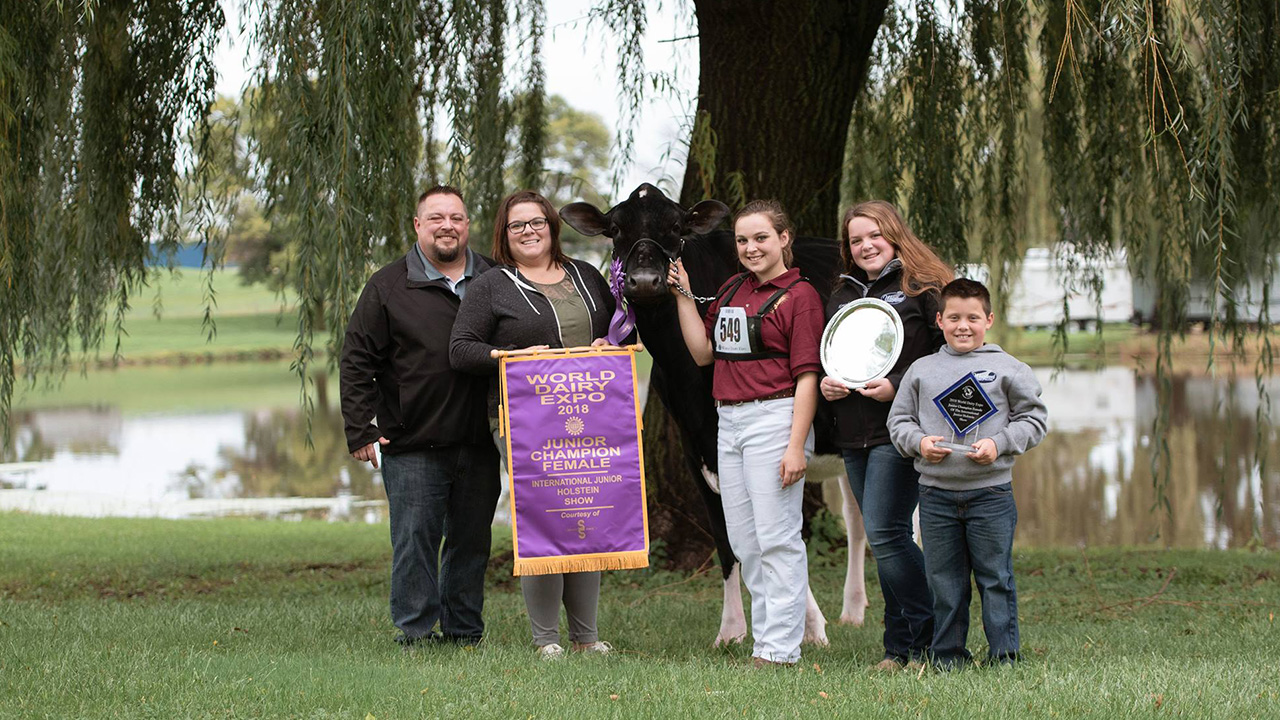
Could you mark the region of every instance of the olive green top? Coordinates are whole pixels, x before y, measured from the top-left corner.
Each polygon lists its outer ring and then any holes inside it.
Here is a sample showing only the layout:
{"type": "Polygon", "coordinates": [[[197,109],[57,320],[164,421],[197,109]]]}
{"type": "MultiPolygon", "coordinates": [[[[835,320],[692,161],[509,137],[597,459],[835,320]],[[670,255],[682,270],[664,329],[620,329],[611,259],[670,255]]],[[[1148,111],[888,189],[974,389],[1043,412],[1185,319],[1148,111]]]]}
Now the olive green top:
{"type": "Polygon", "coordinates": [[[590,316],[584,300],[578,292],[567,270],[564,278],[557,283],[549,284],[534,283],[538,290],[546,296],[553,306],[558,319],[561,338],[564,347],[587,346],[595,339],[592,335],[590,316]]]}

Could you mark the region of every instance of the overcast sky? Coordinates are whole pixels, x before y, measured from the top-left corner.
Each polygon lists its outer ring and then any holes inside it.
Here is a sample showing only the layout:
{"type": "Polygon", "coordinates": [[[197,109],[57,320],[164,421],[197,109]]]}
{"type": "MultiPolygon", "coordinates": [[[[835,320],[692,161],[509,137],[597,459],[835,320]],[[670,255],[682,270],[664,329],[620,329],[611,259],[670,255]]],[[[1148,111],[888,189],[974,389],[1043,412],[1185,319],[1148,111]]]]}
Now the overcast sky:
{"type": "MultiPolygon", "coordinates": [[[[665,175],[675,181],[664,185],[669,191],[678,187],[683,168],[686,117],[691,114],[697,79],[697,39],[663,42],[692,35],[692,13],[687,2],[666,0],[659,9],[653,2],[644,47],[646,71],[671,73],[679,90],[676,98],[654,98],[648,101],[637,124],[635,157],[620,191],[624,195],[641,182],[659,182],[665,175]]],[[[546,4],[548,36],[544,42],[547,93],[564,96],[573,106],[600,114],[609,128],[617,128],[618,116],[616,56],[606,32],[595,26],[589,33],[586,22],[591,0],[549,0],[546,4]]],[[[238,97],[248,75],[245,65],[245,54],[251,50],[246,39],[238,37],[238,0],[227,0],[229,37],[218,50],[220,76],[218,93],[238,97]]]]}

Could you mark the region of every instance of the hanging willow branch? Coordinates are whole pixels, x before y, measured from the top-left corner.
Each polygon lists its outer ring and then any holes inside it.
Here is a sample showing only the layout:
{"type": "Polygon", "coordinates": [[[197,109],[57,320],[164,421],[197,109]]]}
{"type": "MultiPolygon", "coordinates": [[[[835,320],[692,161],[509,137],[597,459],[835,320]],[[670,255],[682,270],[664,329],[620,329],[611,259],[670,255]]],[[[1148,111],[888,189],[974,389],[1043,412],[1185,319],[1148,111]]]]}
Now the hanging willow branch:
{"type": "Polygon", "coordinates": [[[855,103],[847,141],[841,195],[849,201],[873,198],[898,198],[901,192],[902,172],[897,132],[905,102],[901,96],[901,83],[895,81],[904,75],[902,65],[910,39],[906,25],[895,7],[890,6],[881,25],[873,52],[877,62],[868,66],[868,77],[864,80],[862,92],[855,103]]]}
{"type": "Polygon", "coordinates": [[[903,165],[911,169],[911,181],[906,202],[916,232],[929,239],[943,257],[953,262],[964,261],[968,255],[965,226],[971,194],[972,165],[966,161],[964,142],[938,143],[937,138],[948,135],[955,136],[965,124],[964,106],[968,79],[961,61],[960,38],[940,19],[933,3],[916,2],[915,30],[905,65],[903,97],[907,103],[903,115],[906,125],[898,130],[904,146],[903,165]]]}
{"type": "MultiPolygon", "coordinates": [[[[984,260],[993,271],[999,298],[1026,247],[1054,247],[1068,269],[1063,295],[1080,290],[1101,297],[1101,267],[1122,250],[1136,281],[1152,290],[1147,315],[1159,329],[1156,366],[1160,407],[1153,429],[1156,494],[1166,506],[1168,403],[1174,346],[1191,301],[1208,303],[1213,342],[1239,354],[1253,342],[1259,378],[1274,371],[1270,309],[1280,228],[1280,11],[1275,0],[970,0],[902,0],[883,14],[882,1],[805,0],[803,18],[822,18],[825,48],[879,27],[870,67],[859,65],[842,187],[845,201],[881,196],[903,204],[919,234],[954,261],[984,260]]],[[[419,181],[450,179],[467,193],[474,241],[484,242],[494,205],[512,182],[536,183],[543,140],[542,0],[387,0],[252,0],[262,62],[254,76],[255,173],[275,224],[291,235],[300,316],[295,368],[306,381],[322,336],[333,359],[352,301],[373,266],[404,252],[419,181]]],[[[212,48],[224,21],[216,0],[112,0],[80,4],[40,2],[0,16],[0,413],[6,419],[16,379],[64,371],[72,350],[95,352],[150,275],[146,265],[155,248],[171,250],[182,237],[183,138],[202,138],[212,93],[212,48]]],[[[749,178],[736,171],[747,148],[724,127],[749,115],[762,79],[724,73],[725,88],[703,87],[725,105],[690,124],[701,175],[692,178],[719,193],[783,194],[780,168],[758,167],[749,178]]],[[[635,121],[648,90],[641,44],[648,22],[644,0],[599,0],[590,23],[614,35],[623,111],[613,163],[615,189],[635,150],[635,121]]],[[[820,109],[820,91],[850,77],[843,73],[789,95],[785,129],[763,128],[756,138],[804,138],[815,128],[846,132],[820,109]]],[[[766,0],[743,12],[720,1],[693,0],[700,22],[785,22],[796,3],[766,0]]],[[[815,226],[838,215],[836,192],[794,199],[815,226]]],[[[737,33],[699,32],[703,43],[742,43],[737,33]]],[[[1259,409],[1259,434],[1267,431],[1265,395],[1259,409]]],[[[762,62],[759,73],[795,71],[762,62]]],[[[216,240],[208,219],[193,226],[216,240]]]]}
{"type": "Polygon", "coordinates": [[[295,289],[299,299],[299,330],[294,367],[303,382],[304,403],[310,403],[310,379],[319,335],[326,338],[329,362],[335,360],[352,303],[372,267],[403,253],[408,247],[418,179],[456,184],[467,198],[473,244],[485,253],[494,208],[508,189],[507,169],[514,164],[516,180],[534,184],[541,172],[544,123],[541,48],[545,12],[540,0],[520,0],[514,18],[527,26],[525,87],[504,87],[503,78],[508,65],[507,30],[513,16],[505,0],[403,0],[385,3],[352,3],[341,0],[261,0],[256,36],[264,59],[256,73],[258,149],[264,168],[262,185],[275,223],[286,223],[293,231],[295,289]],[[520,122],[519,158],[514,161],[508,130],[520,122]],[[444,166],[437,159],[435,131],[444,127],[444,166]]]}
{"type": "Polygon", "coordinates": [[[618,38],[618,57],[616,66],[619,83],[618,100],[620,112],[620,119],[615,140],[616,145],[613,157],[611,182],[612,194],[619,195],[622,178],[634,156],[635,127],[644,98],[646,77],[642,42],[647,26],[647,13],[644,0],[601,0],[599,5],[592,9],[591,20],[600,23],[618,38]]]}
{"type": "Polygon", "coordinates": [[[101,347],[110,316],[118,345],[123,319],[135,295],[154,275],[148,260],[172,252],[183,238],[180,208],[185,175],[182,149],[191,133],[198,137],[214,88],[213,49],[225,19],[218,0],[116,0],[88,4],[37,2],[17,8],[10,2],[0,14],[0,421],[7,436],[10,404],[19,372],[28,379],[60,376],[68,366],[74,340],[86,356],[101,347]]]}
{"type": "Polygon", "coordinates": [[[520,0],[520,14],[528,25],[526,56],[528,67],[524,80],[524,86],[528,90],[519,94],[517,110],[519,132],[516,185],[523,188],[536,188],[541,186],[543,178],[543,164],[546,142],[545,75],[542,59],[542,40],[545,28],[545,12],[540,1],[534,0],[520,0]]]}
{"type": "Polygon", "coordinates": [[[367,277],[364,271],[382,248],[399,246],[413,207],[413,172],[421,140],[417,110],[421,41],[415,32],[416,4],[405,0],[373,4],[328,0],[312,2],[284,0],[260,5],[256,37],[264,55],[253,79],[260,89],[251,108],[258,128],[257,149],[264,167],[263,187],[269,199],[270,218],[290,228],[295,249],[294,274],[299,309],[294,368],[302,380],[304,405],[310,406],[309,391],[316,333],[327,334],[330,357],[334,357],[355,296],[367,277]]]}
{"type": "Polygon", "coordinates": [[[1030,81],[1028,57],[1026,48],[1030,26],[1025,4],[1019,0],[991,0],[971,3],[967,17],[974,70],[974,110],[968,113],[977,120],[972,130],[975,154],[988,159],[978,169],[984,232],[981,238],[981,252],[993,270],[991,287],[997,309],[1004,313],[1011,284],[1009,270],[1015,269],[1019,261],[1019,239],[1025,227],[1020,211],[1026,199],[1023,144],[1027,129],[1026,114],[1028,99],[1025,89],[1030,81]]]}
{"type": "Polygon", "coordinates": [[[467,193],[468,203],[473,216],[472,231],[478,241],[490,237],[492,221],[498,204],[505,193],[503,171],[507,156],[507,135],[512,122],[511,103],[501,94],[505,61],[506,3],[502,0],[488,0],[477,4],[479,24],[475,27],[468,58],[472,99],[468,112],[470,117],[469,155],[463,187],[467,193]]]}
{"type": "MultiPolygon", "coordinates": [[[[945,255],[957,261],[983,260],[991,270],[998,301],[1004,298],[1023,251],[1030,246],[1052,247],[1064,275],[1062,319],[1054,336],[1060,354],[1068,345],[1067,297],[1082,292],[1100,304],[1105,265],[1124,257],[1139,289],[1151,288],[1150,307],[1139,307],[1158,330],[1156,368],[1159,410],[1152,428],[1152,468],[1158,504],[1167,509],[1169,402],[1174,351],[1192,301],[1208,304],[1213,348],[1223,346],[1239,357],[1251,341],[1259,347],[1255,370],[1260,379],[1274,370],[1270,305],[1280,232],[1277,180],[1277,115],[1280,110],[1280,25],[1275,2],[1219,0],[1168,3],[1157,0],[1045,0],[1035,5],[995,0],[968,0],[944,16],[934,3],[916,0],[909,13],[889,12],[877,40],[875,66],[852,116],[843,193],[847,202],[882,196],[906,205],[913,227],[945,255]],[[1028,238],[1041,205],[1028,202],[1043,174],[1051,226],[1028,238]],[[1027,62],[1032,29],[1040,35],[1034,65],[1027,62]],[[1042,147],[1043,168],[1032,144],[1042,147]]],[[[1270,428],[1264,384],[1260,380],[1259,441],[1270,428]]]]}

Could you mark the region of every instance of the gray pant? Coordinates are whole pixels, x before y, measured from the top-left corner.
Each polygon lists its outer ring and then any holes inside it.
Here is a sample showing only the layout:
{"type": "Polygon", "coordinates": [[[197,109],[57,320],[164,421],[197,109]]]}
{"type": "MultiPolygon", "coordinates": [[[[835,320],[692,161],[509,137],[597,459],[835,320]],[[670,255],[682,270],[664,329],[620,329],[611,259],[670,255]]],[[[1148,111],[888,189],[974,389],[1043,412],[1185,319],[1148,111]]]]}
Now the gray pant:
{"type": "MultiPolygon", "coordinates": [[[[600,587],[600,572],[591,572],[521,576],[521,587],[530,619],[534,645],[541,646],[559,642],[559,620],[561,603],[565,607],[568,618],[570,640],[575,643],[588,644],[598,641],[597,616],[600,587]]],[[[500,437],[497,418],[490,419],[491,430],[501,458],[503,483],[507,482],[508,472],[505,438],[500,437]]]]}
{"type": "Polygon", "coordinates": [[[570,640],[575,643],[588,644],[598,641],[597,614],[601,575],[599,571],[589,572],[526,576],[521,576],[521,587],[529,616],[535,645],[540,646],[559,642],[559,612],[562,601],[567,613],[570,640]]]}

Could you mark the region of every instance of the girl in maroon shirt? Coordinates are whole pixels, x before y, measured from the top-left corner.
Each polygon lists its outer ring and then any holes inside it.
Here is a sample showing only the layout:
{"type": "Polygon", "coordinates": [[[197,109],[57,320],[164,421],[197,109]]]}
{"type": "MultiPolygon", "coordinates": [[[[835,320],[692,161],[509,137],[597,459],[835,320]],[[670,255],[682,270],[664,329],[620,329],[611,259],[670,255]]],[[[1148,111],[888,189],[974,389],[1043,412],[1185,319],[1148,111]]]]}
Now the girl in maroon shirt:
{"type": "Polygon", "coordinates": [[[725,282],[704,319],[700,317],[693,300],[677,293],[674,286],[689,287],[687,273],[677,260],[667,277],[675,294],[682,333],[694,361],[703,366],[714,363],[713,393],[719,413],[718,454],[720,490],[729,538],[752,602],[753,657],[757,667],[798,662],[808,593],[807,556],[801,536],[803,479],[813,444],[812,423],[818,396],[819,342],[824,323],[820,296],[790,265],[793,230],[780,205],[774,201],[752,201],[733,217],[738,259],[747,270],[725,282]]]}

